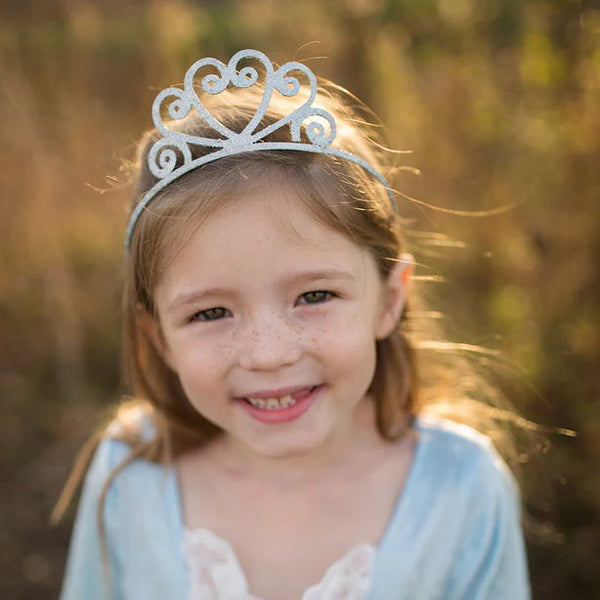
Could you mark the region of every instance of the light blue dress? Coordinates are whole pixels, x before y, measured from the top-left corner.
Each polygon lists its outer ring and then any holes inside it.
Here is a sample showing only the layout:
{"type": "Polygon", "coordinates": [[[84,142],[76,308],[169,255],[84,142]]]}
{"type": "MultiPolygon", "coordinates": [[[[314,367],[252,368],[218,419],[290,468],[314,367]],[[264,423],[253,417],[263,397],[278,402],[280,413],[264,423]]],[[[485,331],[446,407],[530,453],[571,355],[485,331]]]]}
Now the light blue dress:
{"type": "MultiPolygon", "coordinates": [[[[384,535],[377,548],[368,600],[529,600],[530,592],[521,524],[518,491],[511,474],[487,437],[455,423],[430,417],[418,417],[415,423],[419,436],[411,470],[384,535]]],[[[174,469],[139,460],[129,465],[116,479],[109,491],[104,511],[112,576],[110,585],[106,584],[103,573],[96,514],[99,493],[108,474],[128,453],[128,447],[122,442],[105,439],[98,448],[86,478],[71,541],[61,600],[189,600],[190,580],[182,544],[184,527],[177,477],[174,469]]]]}

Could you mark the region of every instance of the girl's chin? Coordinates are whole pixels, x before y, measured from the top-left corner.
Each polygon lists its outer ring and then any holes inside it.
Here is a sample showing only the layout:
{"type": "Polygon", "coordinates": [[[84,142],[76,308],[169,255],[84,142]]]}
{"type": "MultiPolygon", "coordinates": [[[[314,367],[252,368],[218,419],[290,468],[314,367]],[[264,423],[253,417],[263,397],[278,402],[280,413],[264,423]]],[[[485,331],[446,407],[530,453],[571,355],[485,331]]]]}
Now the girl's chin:
{"type": "Polygon", "coordinates": [[[322,445],[318,443],[302,443],[294,444],[288,443],[279,445],[273,444],[266,446],[250,446],[250,451],[254,452],[256,458],[260,459],[284,461],[287,460],[297,460],[308,459],[319,456],[319,451],[322,445]]]}
{"type": "Polygon", "coordinates": [[[269,435],[252,433],[237,438],[236,445],[241,452],[240,461],[249,460],[247,461],[267,459],[286,460],[318,458],[323,451],[328,436],[319,428],[307,428],[301,431],[273,432],[269,435]]]}

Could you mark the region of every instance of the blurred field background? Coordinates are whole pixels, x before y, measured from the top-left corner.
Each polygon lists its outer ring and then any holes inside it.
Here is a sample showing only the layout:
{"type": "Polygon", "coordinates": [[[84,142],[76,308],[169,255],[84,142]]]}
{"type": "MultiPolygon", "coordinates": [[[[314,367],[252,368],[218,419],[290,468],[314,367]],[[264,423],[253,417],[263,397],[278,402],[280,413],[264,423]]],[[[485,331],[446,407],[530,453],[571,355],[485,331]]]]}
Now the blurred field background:
{"type": "Polygon", "coordinates": [[[49,514],[79,447],[122,393],[119,378],[119,301],[127,195],[120,162],[132,157],[134,141],[150,124],[150,104],[159,89],[181,81],[186,68],[201,55],[225,59],[245,46],[260,49],[280,63],[296,58],[357,94],[375,110],[387,128],[391,146],[415,151],[401,160],[423,172],[419,177],[405,172],[396,183],[402,190],[432,204],[464,210],[488,210],[515,203],[513,210],[482,218],[467,218],[406,206],[420,229],[446,233],[461,244],[444,241],[430,261],[447,279],[437,289],[453,340],[480,344],[505,351],[516,361],[532,393],[519,395],[519,411],[539,423],[576,430],[577,438],[551,435],[544,456],[551,482],[547,494],[527,501],[540,523],[529,544],[534,599],[600,599],[600,302],[600,6],[578,0],[273,0],[169,1],[3,0],[0,27],[0,231],[0,352],[1,396],[0,597],[25,600],[57,597],[73,515],[55,530],[48,526],[49,514]]]}

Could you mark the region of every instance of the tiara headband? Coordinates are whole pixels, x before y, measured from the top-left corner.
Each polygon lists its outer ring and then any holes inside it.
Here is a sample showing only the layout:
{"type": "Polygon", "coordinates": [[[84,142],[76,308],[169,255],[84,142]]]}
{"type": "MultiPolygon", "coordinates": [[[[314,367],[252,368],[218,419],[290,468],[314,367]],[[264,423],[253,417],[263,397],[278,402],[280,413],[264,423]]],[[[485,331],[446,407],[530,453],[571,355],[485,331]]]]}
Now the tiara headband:
{"type": "Polygon", "coordinates": [[[330,112],[312,105],[317,95],[317,78],[308,67],[298,62],[288,62],[276,69],[266,55],[258,51],[247,49],[234,54],[227,65],[213,58],[204,58],[197,61],[186,72],[183,89],[172,87],[162,90],[156,97],[152,106],[152,117],[155,127],[162,137],[151,146],[147,159],[148,167],[158,181],[143,197],[131,214],[126,233],[126,250],[129,251],[134,228],[141,214],[163,188],[191,170],[224,157],[248,152],[271,150],[291,150],[331,155],[348,160],[359,165],[383,184],[395,209],[394,194],[388,182],[374,167],[358,156],[331,146],[336,136],[336,122],[330,112]],[[233,131],[212,116],[202,103],[195,89],[195,77],[200,68],[211,67],[218,72],[205,75],[201,80],[201,90],[212,95],[220,94],[231,85],[240,89],[250,87],[257,82],[259,74],[256,68],[248,65],[238,68],[239,63],[245,59],[254,59],[262,64],[266,73],[262,99],[255,113],[240,133],[233,131]],[[292,112],[267,127],[258,129],[275,90],[285,97],[294,97],[301,91],[301,82],[292,72],[303,73],[310,85],[309,97],[292,112]],[[171,120],[183,120],[194,110],[218,134],[216,138],[196,136],[170,129],[161,116],[161,108],[166,98],[171,98],[166,110],[171,120]],[[286,126],[290,128],[291,142],[268,142],[262,140],[274,131],[286,126]],[[200,146],[213,151],[193,159],[190,146],[200,146]],[[308,119],[304,132],[309,142],[301,142],[301,126],[308,119]]]}

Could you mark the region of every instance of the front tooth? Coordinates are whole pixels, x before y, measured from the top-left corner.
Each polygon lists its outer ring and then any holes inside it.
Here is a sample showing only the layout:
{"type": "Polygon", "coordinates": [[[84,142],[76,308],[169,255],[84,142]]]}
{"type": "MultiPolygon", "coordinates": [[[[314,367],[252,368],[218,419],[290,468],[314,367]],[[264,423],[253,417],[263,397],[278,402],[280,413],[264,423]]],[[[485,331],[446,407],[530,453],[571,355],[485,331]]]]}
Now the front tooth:
{"type": "Polygon", "coordinates": [[[270,398],[266,400],[266,408],[269,410],[274,410],[279,408],[280,406],[279,401],[275,398],[270,398]]]}
{"type": "Polygon", "coordinates": [[[248,399],[251,404],[257,407],[262,409],[266,408],[266,404],[265,400],[258,398],[253,398],[249,397],[248,399]]]}
{"type": "Polygon", "coordinates": [[[282,407],[287,407],[294,403],[294,399],[289,395],[286,395],[280,399],[280,403],[282,407]]]}

